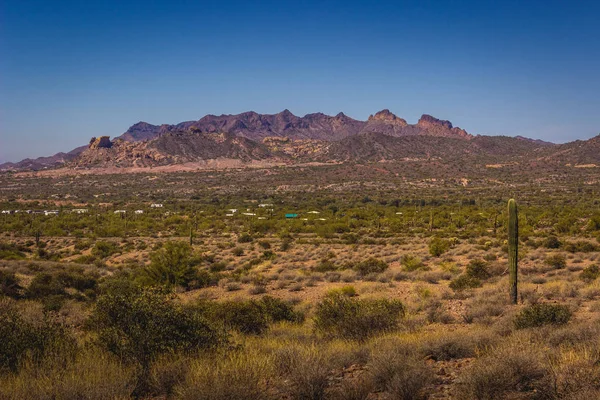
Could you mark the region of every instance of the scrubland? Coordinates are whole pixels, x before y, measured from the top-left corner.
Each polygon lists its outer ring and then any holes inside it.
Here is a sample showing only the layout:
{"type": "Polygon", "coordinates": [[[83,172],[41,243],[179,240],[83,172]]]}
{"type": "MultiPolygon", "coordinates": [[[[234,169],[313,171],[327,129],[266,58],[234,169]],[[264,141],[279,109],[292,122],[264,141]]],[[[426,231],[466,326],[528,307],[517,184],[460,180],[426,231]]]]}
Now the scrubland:
{"type": "Polygon", "coordinates": [[[577,179],[542,185],[526,182],[516,186],[490,184],[464,188],[410,181],[393,190],[381,181],[348,190],[336,184],[304,192],[289,189],[271,190],[285,184],[287,177],[268,186],[261,180],[233,190],[227,173],[205,173],[197,186],[185,185],[185,175],[127,177],[135,182],[120,191],[122,177],[95,177],[101,185],[56,179],[39,186],[39,178],[3,176],[0,209],[22,211],[0,215],[0,399],[591,399],[600,397],[600,200],[596,184],[577,179]],[[509,304],[506,199],[516,197],[520,212],[519,303],[509,304]],[[24,213],[28,210],[60,209],[59,215],[48,216],[24,213]],[[86,214],[68,213],[73,208],[87,208],[86,214]],[[161,209],[149,208],[153,202],[165,205],[161,209]],[[298,217],[285,219],[285,213],[298,213],[298,217]]]}

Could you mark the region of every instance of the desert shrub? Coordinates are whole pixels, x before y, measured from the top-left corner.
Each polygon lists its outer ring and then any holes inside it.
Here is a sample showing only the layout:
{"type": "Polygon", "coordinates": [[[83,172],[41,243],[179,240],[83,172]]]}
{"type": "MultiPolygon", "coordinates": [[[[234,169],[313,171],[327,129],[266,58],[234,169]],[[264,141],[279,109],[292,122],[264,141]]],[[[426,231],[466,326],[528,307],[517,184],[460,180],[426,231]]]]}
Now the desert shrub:
{"type": "Polygon", "coordinates": [[[416,399],[425,399],[430,394],[428,390],[429,385],[434,382],[435,376],[432,369],[427,365],[424,355],[414,343],[391,336],[385,336],[371,342],[371,357],[366,367],[376,389],[375,391],[382,391],[386,393],[383,398],[416,399]]]}
{"type": "Polygon", "coordinates": [[[20,260],[25,258],[24,252],[17,246],[13,244],[4,242],[0,242],[0,259],[5,260],[20,260]]]}
{"type": "Polygon", "coordinates": [[[358,295],[354,286],[348,285],[337,289],[333,289],[328,293],[338,293],[345,296],[350,297],[354,297],[358,295]]]}
{"type": "Polygon", "coordinates": [[[364,276],[373,273],[379,273],[383,272],[388,268],[388,264],[384,261],[373,257],[371,257],[358,263],[353,267],[360,275],[364,276]]]}
{"type": "Polygon", "coordinates": [[[347,244],[355,244],[359,242],[360,241],[360,237],[358,234],[354,233],[345,233],[341,235],[341,239],[347,244]]]}
{"type": "Polygon", "coordinates": [[[421,259],[415,256],[409,255],[404,255],[401,259],[401,264],[404,270],[409,272],[421,269],[424,269],[425,267],[421,259]]]}
{"type": "Polygon", "coordinates": [[[269,296],[265,296],[259,301],[272,322],[278,322],[282,321],[295,322],[302,322],[304,319],[304,315],[300,312],[294,310],[293,303],[269,296]]]}
{"type": "Polygon", "coordinates": [[[232,254],[235,256],[239,256],[237,257],[244,255],[244,251],[243,248],[239,247],[237,247],[232,250],[232,254]]]}
{"type": "Polygon", "coordinates": [[[579,275],[580,279],[586,282],[591,282],[597,279],[600,275],[600,269],[597,265],[593,265],[585,268],[579,275]]]}
{"type": "Polygon", "coordinates": [[[322,301],[317,304],[314,320],[315,329],[324,335],[359,340],[364,340],[373,335],[392,330],[397,328],[405,312],[403,304],[399,300],[377,299],[360,299],[352,298],[338,292],[333,292],[326,295],[322,301]]]}
{"type": "Polygon", "coordinates": [[[331,355],[318,346],[314,345],[304,346],[294,345],[290,345],[279,349],[275,353],[274,361],[276,369],[282,377],[291,383],[283,389],[290,398],[295,400],[316,399],[326,399],[325,394],[330,382],[331,370],[333,364],[331,355]]]}
{"type": "Polygon", "coordinates": [[[74,399],[99,400],[110,399],[130,399],[135,385],[136,377],[135,368],[124,366],[115,356],[97,349],[88,349],[78,352],[75,358],[66,362],[62,362],[52,359],[45,360],[41,365],[28,364],[21,368],[18,374],[10,374],[0,377],[0,399],[19,399],[38,400],[59,399],[63,400],[74,399]]]}
{"type": "Polygon", "coordinates": [[[469,358],[476,357],[478,349],[489,347],[494,342],[494,338],[490,334],[475,332],[453,332],[440,335],[431,336],[423,340],[420,345],[420,352],[426,356],[436,361],[447,361],[455,359],[469,358]]]}
{"type": "Polygon", "coordinates": [[[492,276],[488,270],[488,266],[486,262],[482,260],[476,259],[470,261],[466,268],[466,275],[470,277],[475,279],[484,280],[492,276]]]}
{"type": "Polygon", "coordinates": [[[294,240],[290,237],[284,237],[282,241],[280,246],[280,250],[284,252],[288,250],[292,247],[293,241],[294,240]]]}
{"type": "Polygon", "coordinates": [[[200,302],[198,307],[213,322],[223,326],[227,329],[232,329],[247,334],[261,334],[265,332],[271,323],[281,321],[300,322],[304,319],[303,315],[295,311],[290,303],[269,296],[265,296],[261,299],[257,300],[212,302],[204,301],[200,302]]]}
{"type": "Polygon", "coordinates": [[[559,249],[562,244],[559,239],[555,236],[549,236],[543,241],[542,246],[549,249],[559,249]]]}
{"type": "Polygon", "coordinates": [[[150,288],[138,288],[131,286],[126,288],[115,288],[100,296],[90,318],[89,326],[97,335],[97,342],[103,347],[125,360],[135,362],[147,370],[153,360],[163,353],[179,350],[190,351],[212,348],[226,341],[223,333],[208,324],[201,315],[184,308],[163,291],[150,288]]]}
{"type": "Polygon", "coordinates": [[[37,321],[31,321],[23,317],[16,308],[14,303],[7,301],[0,301],[0,370],[5,369],[16,371],[20,365],[26,358],[35,362],[39,362],[48,355],[67,355],[70,349],[74,349],[75,343],[70,333],[65,326],[54,320],[48,315],[37,321]]]}
{"type": "Polygon", "coordinates": [[[91,251],[91,254],[96,257],[103,259],[111,256],[119,251],[119,246],[113,242],[105,241],[97,241],[91,251]]]}
{"type": "Polygon", "coordinates": [[[263,388],[263,381],[270,373],[271,366],[270,359],[262,355],[258,355],[248,351],[234,351],[213,359],[200,359],[192,363],[185,382],[175,388],[178,399],[185,400],[203,399],[208,400],[264,400],[274,398],[263,388]]]}
{"type": "Polygon", "coordinates": [[[470,276],[466,274],[462,274],[450,282],[449,287],[455,291],[460,291],[472,288],[476,288],[481,286],[481,281],[478,279],[470,276]]]}
{"type": "Polygon", "coordinates": [[[205,286],[206,282],[206,276],[199,276],[196,266],[200,261],[193,256],[191,246],[185,242],[178,242],[170,241],[165,243],[163,247],[151,254],[151,264],[144,269],[144,273],[142,277],[142,282],[153,285],[180,286],[187,288],[196,288],[205,286]]]}
{"type": "Polygon", "coordinates": [[[515,317],[514,324],[517,329],[521,329],[535,327],[552,324],[553,325],[559,325],[566,324],[570,319],[572,314],[568,306],[559,304],[537,303],[538,304],[533,304],[521,310],[519,314],[515,317]]]}
{"type": "Polygon", "coordinates": [[[94,298],[96,294],[98,283],[98,276],[95,274],[86,273],[80,268],[71,267],[61,270],[49,272],[41,272],[35,275],[25,292],[27,298],[39,300],[43,303],[47,310],[58,311],[65,300],[70,298],[74,299],[83,300],[94,298]]]}
{"type": "Polygon", "coordinates": [[[249,243],[253,241],[254,240],[252,236],[251,235],[247,233],[243,233],[237,238],[238,243],[249,243]]]}
{"type": "Polygon", "coordinates": [[[437,237],[435,237],[430,240],[429,245],[428,244],[430,254],[435,257],[439,257],[440,256],[447,251],[450,247],[450,241],[437,237]]]}
{"type": "Polygon", "coordinates": [[[476,360],[474,364],[463,372],[459,377],[461,384],[456,386],[455,397],[459,399],[483,399],[487,400],[498,399],[538,399],[553,398],[548,396],[551,390],[550,372],[544,363],[543,355],[528,343],[523,343],[499,345],[488,354],[476,360]]]}
{"type": "Polygon", "coordinates": [[[316,272],[323,272],[334,271],[338,269],[338,267],[330,260],[321,260],[314,268],[315,273],[316,272]]]}
{"type": "Polygon", "coordinates": [[[0,296],[5,296],[11,298],[16,299],[21,297],[23,288],[19,285],[19,281],[16,277],[14,272],[10,272],[6,270],[0,270],[0,296]]]}
{"type": "Polygon", "coordinates": [[[579,252],[594,252],[599,250],[599,246],[591,242],[584,240],[580,240],[575,242],[567,242],[564,246],[564,250],[572,253],[579,252]]]}
{"type": "Polygon", "coordinates": [[[544,262],[551,267],[555,269],[564,269],[566,266],[566,259],[564,255],[562,254],[552,254],[547,256],[544,262]]]}
{"type": "Polygon", "coordinates": [[[271,249],[271,245],[268,241],[264,240],[260,240],[262,241],[258,241],[259,246],[264,249],[266,250],[271,249]]]}
{"type": "Polygon", "coordinates": [[[385,347],[385,351],[378,350],[374,353],[368,365],[369,371],[372,376],[374,385],[380,390],[384,391],[390,398],[403,400],[424,399],[428,398],[429,394],[427,388],[434,380],[435,376],[433,371],[425,362],[423,358],[413,352],[405,351],[401,346],[389,349],[385,347]]]}

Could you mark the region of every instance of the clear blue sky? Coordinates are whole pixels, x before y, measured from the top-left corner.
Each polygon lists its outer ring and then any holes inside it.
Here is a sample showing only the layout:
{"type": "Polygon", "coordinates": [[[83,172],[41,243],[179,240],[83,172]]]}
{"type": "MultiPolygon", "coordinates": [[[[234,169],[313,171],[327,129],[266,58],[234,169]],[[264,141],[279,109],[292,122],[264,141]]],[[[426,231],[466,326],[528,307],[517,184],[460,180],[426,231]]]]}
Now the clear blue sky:
{"type": "Polygon", "coordinates": [[[197,119],[206,114],[232,114],[250,110],[273,114],[287,108],[297,115],[320,111],[331,115],[341,111],[360,120],[384,107],[414,123],[423,112],[448,120],[472,133],[520,135],[561,142],[592,137],[600,132],[600,4],[596,1],[423,1],[218,1],[0,0],[0,160],[9,161],[66,151],[88,142],[91,136],[120,134],[139,120],[157,124],[197,119]]]}

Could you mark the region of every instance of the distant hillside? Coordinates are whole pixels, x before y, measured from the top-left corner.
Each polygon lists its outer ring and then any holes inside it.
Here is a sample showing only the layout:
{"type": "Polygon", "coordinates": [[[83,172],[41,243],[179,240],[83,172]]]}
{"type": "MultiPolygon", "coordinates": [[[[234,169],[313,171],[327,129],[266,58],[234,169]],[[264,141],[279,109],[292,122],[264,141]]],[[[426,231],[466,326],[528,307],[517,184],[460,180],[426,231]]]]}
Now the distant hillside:
{"type": "Polygon", "coordinates": [[[184,122],[174,125],[153,125],[143,122],[135,124],[120,136],[112,140],[108,137],[92,138],[88,146],[79,147],[68,153],[59,153],[53,156],[24,160],[18,163],[6,163],[0,166],[4,170],[36,170],[61,167],[90,168],[148,167],[214,160],[236,160],[240,162],[266,161],[289,164],[311,162],[362,162],[434,160],[442,165],[501,165],[519,163],[533,165],[538,162],[591,166],[600,165],[600,136],[586,141],[577,141],[561,145],[520,137],[490,136],[472,135],[445,120],[441,120],[425,114],[413,125],[385,109],[370,116],[367,121],[355,120],[342,113],[333,116],[317,113],[299,117],[286,110],[279,114],[266,115],[250,112],[234,115],[206,116],[197,121],[184,122]]]}
{"type": "Polygon", "coordinates": [[[395,136],[418,135],[426,135],[469,138],[468,134],[459,128],[454,128],[450,122],[437,119],[428,115],[423,115],[417,124],[413,125],[408,124],[405,120],[394,115],[388,110],[383,110],[369,117],[368,121],[359,121],[340,113],[335,116],[330,116],[320,113],[308,114],[303,117],[296,116],[287,110],[272,115],[249,112],[236,115],[206,116],[197,121],[182,122],[176,125],[152,125],[144,122],[140,122],[134,125],[118,138],[128,141],[139,141],[152,139],[166,133],[191,130],[198,133],[226,133],[254,140],[259,140],[268,137],[283,137],[295,139],[310,139],[332,141],[337,141],[360,133],[371,132],[377,132],[395,136]]]}

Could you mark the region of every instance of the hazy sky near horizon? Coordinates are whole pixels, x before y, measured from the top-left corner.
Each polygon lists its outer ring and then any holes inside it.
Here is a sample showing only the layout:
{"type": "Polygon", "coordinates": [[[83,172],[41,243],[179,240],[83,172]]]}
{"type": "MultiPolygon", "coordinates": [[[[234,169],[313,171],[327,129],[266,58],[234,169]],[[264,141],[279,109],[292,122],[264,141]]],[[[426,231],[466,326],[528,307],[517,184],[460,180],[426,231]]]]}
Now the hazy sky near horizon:
{"type": "Polygon", "coordinates": [[[275,113],[287,108],[298,116],[318,111],[333,115],[341,112],[361,120],[385,107],[414,124],[423,112],[448,120],[474,134],[520,135],[558,142],[589,138],[600,133],[600,1],[494,1],[476,0],[454,1],[221,1],[0,0],[0,161],[11,161],[68,151],[99,135],[118,136],[138,120],[156,124],[195,120],[207,114],[233,114],[251,110],[261,113],[275,113]]]}

